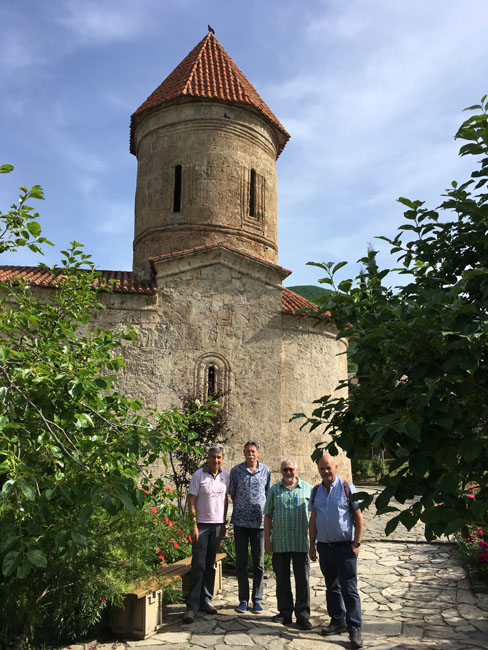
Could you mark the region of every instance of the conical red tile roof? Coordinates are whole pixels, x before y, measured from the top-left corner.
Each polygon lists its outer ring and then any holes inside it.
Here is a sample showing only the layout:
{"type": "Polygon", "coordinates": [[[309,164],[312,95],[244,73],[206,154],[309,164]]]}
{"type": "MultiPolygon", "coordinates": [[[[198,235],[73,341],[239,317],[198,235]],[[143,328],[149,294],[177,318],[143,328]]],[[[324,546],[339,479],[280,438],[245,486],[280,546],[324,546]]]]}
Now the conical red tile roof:
{"type": "Polygon", "coordinates": [[[248,106],[257,112],[284,136],[279,148],[278,155],[284,147],[290,136],[283,126],[271,111],[213,34],[209,32],[161,84],[131,116],[131,142],[130,147],[131,153],[135,154],[133,136],[136,118],[146,110],[154,108],[179,97],[187,96],[192,97],[210,99],[248,106]]]}

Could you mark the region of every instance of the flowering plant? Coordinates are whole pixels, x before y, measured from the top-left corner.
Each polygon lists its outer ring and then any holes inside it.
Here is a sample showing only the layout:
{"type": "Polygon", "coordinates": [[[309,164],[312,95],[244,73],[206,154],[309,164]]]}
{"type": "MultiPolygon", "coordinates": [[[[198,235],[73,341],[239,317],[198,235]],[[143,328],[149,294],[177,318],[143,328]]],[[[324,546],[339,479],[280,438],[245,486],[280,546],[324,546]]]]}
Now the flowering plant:
{"type": "Polygon", "coordinates": [[[478,577],[484,582],[488,583],[488,528],[483,529],[479,526],[471,526],[466,536],[460,533],[455,533],[455,538],[457,547],[469,567],[473,568],[477,573],[478,577]]]}
{"type": "MultiPolygon", "coordinates": [[[[155,523],[158,532],[157,534],[158,544],[155,548],[155,561],[162,567],[192,555],[192,542],[193,520],[188,516],[175,515],[173,520],[168,514],[168,510],[165,504],[159,504],[152,507],[151,511],[155,519],[155,523]]],[[[167,491],[172,491],[168,487],[167,491]]]]}

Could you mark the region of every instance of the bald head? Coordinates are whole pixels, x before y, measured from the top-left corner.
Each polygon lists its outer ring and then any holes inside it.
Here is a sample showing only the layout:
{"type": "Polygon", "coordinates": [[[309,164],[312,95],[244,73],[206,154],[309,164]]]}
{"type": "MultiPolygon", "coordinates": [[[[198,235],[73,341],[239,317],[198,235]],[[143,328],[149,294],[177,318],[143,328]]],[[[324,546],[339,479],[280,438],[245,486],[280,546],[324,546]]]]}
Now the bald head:
{"type": "Polygon", "coordinates": [[[338,463],[332,456],[328,455],[324,455],[319,461],[318,465],[318,469],[323,482],[325,486],[330,486],[333,482],[337,476],[338,467],[338,463]]]}

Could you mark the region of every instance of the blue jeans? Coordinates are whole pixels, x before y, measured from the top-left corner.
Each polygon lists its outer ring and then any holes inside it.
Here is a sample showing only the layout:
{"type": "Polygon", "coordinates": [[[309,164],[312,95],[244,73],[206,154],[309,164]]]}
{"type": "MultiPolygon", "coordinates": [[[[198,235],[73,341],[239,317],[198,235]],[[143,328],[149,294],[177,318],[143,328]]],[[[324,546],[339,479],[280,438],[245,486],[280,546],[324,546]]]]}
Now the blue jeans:
{"type": "Polygon", "coordinates": [[[297,621],[304,621],[310,618],[309,573],[310,563],[308,553],[304,552],[274,552],[272,558],[273,568],[276,578],[276,593],[278,610],[281,616],[290,619],[294,610],[297,621]],[[296,595],[294,604],[291,586],[290,571],[290,562],[292,562],[295,581],[296,595]]]}
{"type": "Polygon", "coordinates": [[[253,604],[262,600],[263,590],[264,566],[264,529],[236,526],[234,526],[234,537],[236,556],[236,572],[238,583],[238,594],[239,602],[249,602],[248,559],[248,544],[250,543],[253,568],[253,576],[252,599],[253,604]]]}
{"type": "Polygon", "coordinates": [[[333,546],[318,541],[317,546],[320,568],[326,582],[326,596],[327,608],[332,624],[346,624],[349,631],[354,627],[360,628],[362,623],[360,599],[357,588],[357,558],[349,543],[338,546],[333,546]]]}
{"type": "Polygon", "coordinates": [[[188,611],[198,611],[201,605],[212,600],[215,580],[215,560],[223,532],[223,524],[208,524],[198,523],[199,537],[197,542],[193,544],[192,551],[192,559],[189,586],[189,590],[186,602],[188,611]]]}

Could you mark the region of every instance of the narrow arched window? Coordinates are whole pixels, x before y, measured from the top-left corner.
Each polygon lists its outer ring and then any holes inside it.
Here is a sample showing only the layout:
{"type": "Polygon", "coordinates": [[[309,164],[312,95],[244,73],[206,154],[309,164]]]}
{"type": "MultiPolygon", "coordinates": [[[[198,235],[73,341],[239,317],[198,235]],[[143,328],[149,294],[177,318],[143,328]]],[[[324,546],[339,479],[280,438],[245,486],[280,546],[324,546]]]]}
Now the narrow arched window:
{"type": "Polygon", "coordinates": [[[182,171],[182,165],[176,165],[174,169],[174,185],[173,208],[173,212],[180,212],[181,206],[181,193],[182,171]]]}
{"type": "Polygon", "coordinates": [[[209,365],[207,372],[207,395],[213,398],[216,394],[216,369],[214,365],[209,365]]]}
{"type": "Polygon", "coordinates": [[[255,169],[251,169],[250,176],[249,200],[249,215],[255,218],[256,214],[256,173],[255,169]]]}

